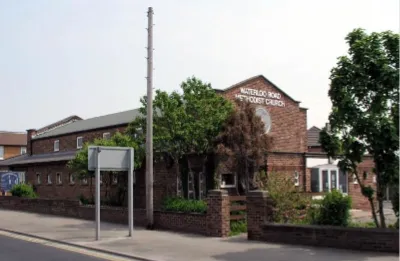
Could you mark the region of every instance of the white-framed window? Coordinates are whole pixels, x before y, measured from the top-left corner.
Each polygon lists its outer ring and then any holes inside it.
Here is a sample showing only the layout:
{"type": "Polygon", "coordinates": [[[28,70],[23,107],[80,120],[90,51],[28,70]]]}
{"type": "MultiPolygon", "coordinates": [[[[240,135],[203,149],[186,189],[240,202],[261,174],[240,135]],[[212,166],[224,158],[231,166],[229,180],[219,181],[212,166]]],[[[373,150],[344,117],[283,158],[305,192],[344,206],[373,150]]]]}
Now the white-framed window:
{"type": "Polygon", "coordinates": [[[81,149],[83,146],[83,137],[77,137],[76,143],[77,149],[81,149]]]}
{"type": "Polygon", "coordinates": [[[236,187],[236,175],[233,173],[223,173],[225,174],[221,174],[221,188],[232,188],[236,187]]]}
{"type": "Polygon", "coordinates": [[[40,173],[37,173],[36,176],[36,182],[37,184],[41,184],[41,180],[40,173]]]}
{"type": "Polygon", "coordinates": [[[112,174],[112,182],[113,184],[117,184],[118,182],[118,178],[117,174],[113,173],[115,174],[112,174]]]}
{"type": "Polygon", "coordinates": [[[82,184],[84,184],[84,185],[88,184],[88,179],[87,178],[83,178],[82,180],[82,184]]]}
{"type": "Polygon", "coordinates": [[[318,176],[319,174],[319,192],[329,192],[332,190],[340,190],[339,177],[339,169],[336,167],[327,167],[319,169],[318,176]]]}
{"type": "Polygon", "coordinates": [[[4,158],[4,146],[0,146],[0,160],[3,160],[4,158]]]}
{"type": "Polygon", "coordinates": [[[56,173],[56,180],[57,184],[62,184],[62,174],[60,173],[56,173]]]}
{"type": "Polygon", "coordinates": [[[300,177],[299,172],[295,171],[294,176],[294,184],[295,186],[299,186],[300,184],[299,179],[300,181],[300,177]]]}
{"type": "Polygon", "coordinates": [[[75,178],[73,173],[70,173],[69,176],[69,183],[71,184],[75,184],[75,178]]]}
{"type": "Polygon", "coordinates": [[[111,137],[110,133],[108,132],[104,133],[103,134],[103,139],[109,140],[111,137]]]}
{"type": "Polygon", "coordinates": [[[26,154],[27,150],[27,148],[25,147],[21,147],[20,149],[21,155],[24,154],[26,154]]]}
{"type": "Polygon", "coordinates": [[[52,184],[51,175],[52,174],[48,174],[47,177],[47,184],[52,184]]]}
{"type": "Polygon", "coordinates": [[[377,178],[375,173],[373,176],[373,183],[376,183],[377,182],[377,178]]]}
{"type": "Polygon", "coordinates": [[[352,177],[353,179],[353,184],[358,184],[358,182],[357,178],[355,174],[354,173],[352,177]]]}
{"type": "Polygon", "coordinates": [[[55,140],[54,143],[54,150],[55,152],[59,151],[59,140],[55,140]]]}

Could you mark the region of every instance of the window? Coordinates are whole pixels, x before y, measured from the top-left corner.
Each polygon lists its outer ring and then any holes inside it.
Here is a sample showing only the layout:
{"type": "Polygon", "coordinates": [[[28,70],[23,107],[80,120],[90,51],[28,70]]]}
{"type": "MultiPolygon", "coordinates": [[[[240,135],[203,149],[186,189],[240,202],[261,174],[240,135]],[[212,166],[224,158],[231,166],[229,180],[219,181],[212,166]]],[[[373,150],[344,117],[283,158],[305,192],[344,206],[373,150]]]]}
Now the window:
{"type": "Polygon", "coordinates": [[[54,150],[55,152],[59,151],[59,140],[55,140],[54,143],[54,150]]]}
{"type": "Polygon", "coordinates": [[[36,175],[36,180],[37,184],[41,184],[41,180],[40,175],[38,172],[36,175]]]}
{"type": "Polygon", "coordinates": [[[300,182],[299,181],[300,177],[299,179],[299,174],[296,170],[294,176],[294,184],[295,186],[299,186],[300,182]]]}
{"type": "Polygon", "coordinates": [[[355,174],[353,174],[353,184],[358,184],[357,178],[355,174]]]}
{"type": "Polygon", "coordinates": [[[70,184],[74,184],[75,183],[75,179],[74,174],[70,173],[69,176],[69,182],[70,184]]]}
{"type": "Polygon", "coordinates": [[[83,137],[77,137],[77,149],[81,149],[83,146],[83,137]]]}
{"type": "Polygon", "coordinates": [[[221,188],[232,188],[236,187],[236,178],[235,174],[231,173],[226,173],[221,175],[221,188]]]}
{"type": "Polygon", "coordinates": [[[0,160],[3,160],[4,158],[4,146],[0,146],[0,160]]]}
{"type": "Polygon", "coordinates": [[[256,115],[259,116],[264,124],[264,128],[266,134],[267,133],[270,131],[271,127],[271,119],[270,115],[267,110],[262,107],[260,107],[256,109],[256,115]]]}
{"type": "Polygon", "coordinates": [[[57,173],[56,176],[56,180],[57,184],[62,184],[62,177],[61,173],[57,173]]]}
{"type": "Polygon", "coordinates": [[[51,174],[48,174],[47,177],[47,182],[48,184],[52,184],[51,178],[51,174]]]}
{"type": "Polygon", "coordinates": [[[103,133],[103,139],[109,140],[111,136],[110,133],[106,132],[108,133],[103,133]]]}
{"type": "Polygon", "coordinates": [[[82,181],[83,186],[84,185],[88,184],[88,179],[87,178],[83,178],[82,181]]]}
{"type": "Polygon", "coordinates": [[[373,183],[376,183],[376,173],[373,177],[373,183]]]}
{"type": "Polygon", "coordinates": [[[329,192],[333,190],[338,190],[343,193],[347,193],[347,179],[345,174],[340,172],[337,166],[325,166],[321,168],[311,168],[311,192],[329,192]]]}
{"type": "Polygon", "coordinates": [[[27,150],[26,147],[21,147],[21,155],[24,154],[26,154],[27,150]]]}
{"type": "Polygon", "coordinates": [[[112,177],[112,182],[113,184],[117,184],[118,182],[118,178],[117,174],[113,174],[112,177]]]}
{"type": "Polygon", "coordinates": [[[100,174],[100,184],[104,183],[103,182],[103,175],[100,174]]]}

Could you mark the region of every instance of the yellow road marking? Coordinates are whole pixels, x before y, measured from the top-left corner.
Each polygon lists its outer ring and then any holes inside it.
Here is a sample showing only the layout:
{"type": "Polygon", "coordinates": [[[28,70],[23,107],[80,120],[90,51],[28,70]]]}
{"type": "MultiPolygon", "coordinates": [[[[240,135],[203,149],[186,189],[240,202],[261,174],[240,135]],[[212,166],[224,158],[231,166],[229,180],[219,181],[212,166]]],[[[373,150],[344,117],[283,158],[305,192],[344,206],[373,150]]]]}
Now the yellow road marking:
{"type": "Polygon", "coordinates": [[[99,252],[92,250],[72,246],[41,239],[36,238],[18,234],[16,234],[0,230],[0,235],[1,235],[21,240],[36,243],[43,245],[52,247],[68,251],[86,255],[111,261],[131,261],[136,259],[125,258],[116,256],[115,256],[108,254],[99,252]]]}

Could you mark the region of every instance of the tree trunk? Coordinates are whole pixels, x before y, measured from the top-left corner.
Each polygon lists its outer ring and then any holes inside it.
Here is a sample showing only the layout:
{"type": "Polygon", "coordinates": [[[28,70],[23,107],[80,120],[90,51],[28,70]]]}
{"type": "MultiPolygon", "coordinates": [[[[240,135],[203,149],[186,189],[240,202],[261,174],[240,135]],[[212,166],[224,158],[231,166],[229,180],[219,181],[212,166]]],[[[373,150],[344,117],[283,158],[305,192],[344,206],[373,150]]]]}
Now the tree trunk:
{"type": "Polygon", "coordinates": [[[382,180],[379,174],[380,174],[379,170],[376,168],[377,170],[377,174],[376,172],[377,178],[377,187],[376,185],[377,191],[378,209],[378,211],[380,219],[380,227],[382,228],[386,228],[386,224],[385,219],[383,207],[383,188],[382,180]]]}
{"type": "MultiPolygon", "coordinates": [[[[368,197],[363,194],[363,196],[367,197],[367,198],[369,202],[371,207],[371,211],[374,222],[376,226],[376,227],[380,227],[376,213],[374,204],[373,199],[374,198],[368,197]]],[[[361,181],[357,172],[354,172],[355,175],[358,183],[360,186],[361,191],[363,191],[365,187],[363,183],[361,181]]]]}
{"type": "Polygon", "coordinates": [[[246,197],[248,195],[249,191],[249,177],[248,162],[247,157],[245,160],[245,177],[246,191],[245,189],[246,193],[246,197]]]}

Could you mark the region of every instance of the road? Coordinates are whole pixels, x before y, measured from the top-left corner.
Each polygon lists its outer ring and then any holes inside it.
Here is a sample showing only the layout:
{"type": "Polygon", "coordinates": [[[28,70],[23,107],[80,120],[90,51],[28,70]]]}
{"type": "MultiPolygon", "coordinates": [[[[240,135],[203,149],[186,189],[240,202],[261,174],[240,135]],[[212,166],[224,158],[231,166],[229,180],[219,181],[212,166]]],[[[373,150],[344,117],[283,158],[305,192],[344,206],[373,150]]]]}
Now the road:
{"type": "Polygon", "coordinates": [[[95,261],[116,260],[120,260],[117,258],[107,259],[99,258],[70,251],[65,250],[50,246],[47,246],[39,243],[31,242],[10,237],[0,235],[0,260],[9,261],[24,261],[28,260],[53,261],[95,261]]]}

